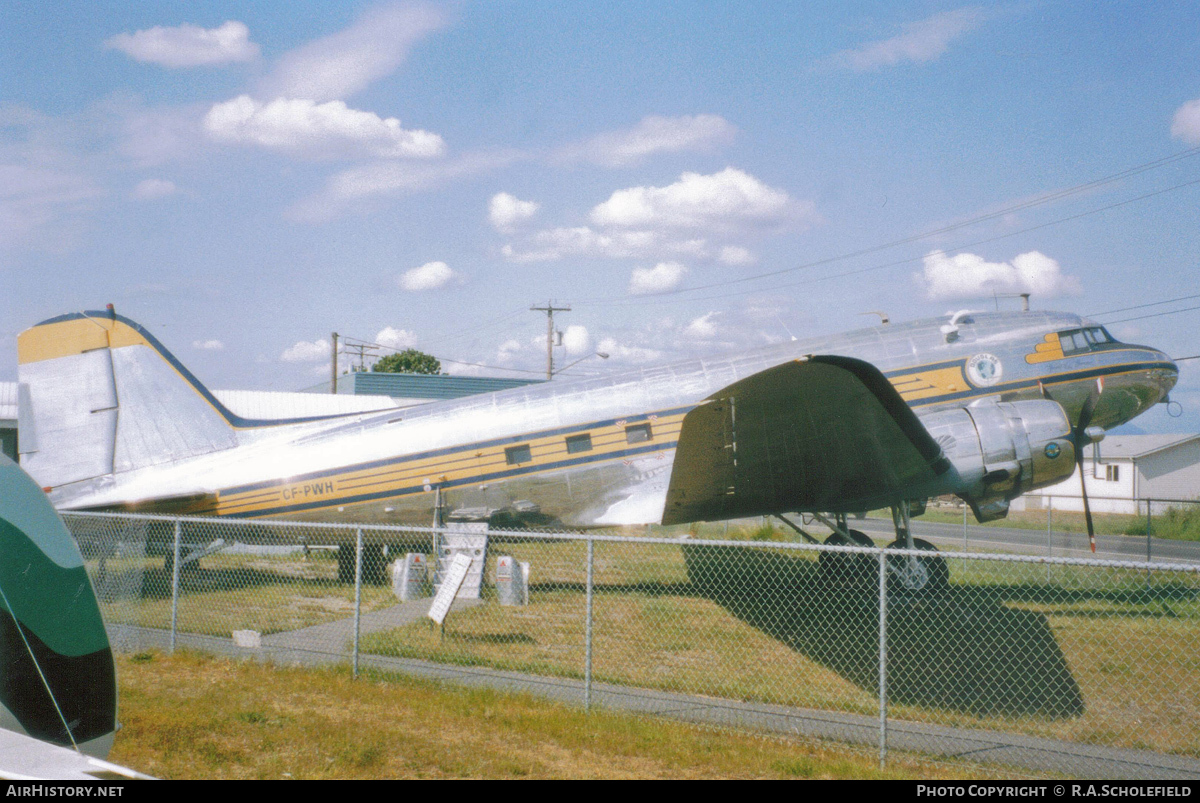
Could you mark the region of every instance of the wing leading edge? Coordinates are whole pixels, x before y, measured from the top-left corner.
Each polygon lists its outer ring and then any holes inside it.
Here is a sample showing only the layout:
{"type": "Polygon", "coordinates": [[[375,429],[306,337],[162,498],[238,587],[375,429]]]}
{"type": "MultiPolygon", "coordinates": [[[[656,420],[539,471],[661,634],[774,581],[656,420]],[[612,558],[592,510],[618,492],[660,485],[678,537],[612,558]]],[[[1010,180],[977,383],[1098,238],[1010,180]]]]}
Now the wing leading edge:
{"type": "Polygon", "coordinates": [[[933,481],[951,466],[937,443],[881,372],[865,361],[835,356],[814,356],[770,368],[721,389],[684,417],[662,523],[666,524],[798,511],[847,512],[887,505],[908,497],[906,491],[933,481]]]}

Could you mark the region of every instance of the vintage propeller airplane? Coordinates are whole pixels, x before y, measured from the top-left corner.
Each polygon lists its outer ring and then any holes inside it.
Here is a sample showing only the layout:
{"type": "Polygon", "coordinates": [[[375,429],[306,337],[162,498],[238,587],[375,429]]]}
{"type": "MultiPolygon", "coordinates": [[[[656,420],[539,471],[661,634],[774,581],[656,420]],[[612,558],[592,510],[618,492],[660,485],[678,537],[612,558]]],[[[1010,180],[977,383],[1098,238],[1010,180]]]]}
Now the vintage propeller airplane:
{"type": "MultiPolygon", "coordinates": [[[[42,322],[18,336],[20,460],[61,510],[111,510],[428,524],[439,509],[453,519],[491,520],[492,525],[581,527],[718,520],[756,515],[813,514],[833,530],[825,544],[871,543],[846,525],[847,513],[891,507],[900,547],[934,549],[911,536],[908,517],[931,497],[956,493],[982,522],[1006,516],[1011,498],[1070,477],[1087,444],[1166,398],[1177,377],[1176,365],[1158,349],[1119,343],[1102,327],[1071,314],[1048,312],[960,312],[938,319],[881,325],[832,337],[789,342],[744,353],[568,382],[560,381],[396,410],[312,419],[250,420],[227,410],[150,332],[110,309],[67,314],[42,322]]],[[[912,558],[895,569],[905,584],[917,589],[943,580],[944,564],[912,558]]]]}

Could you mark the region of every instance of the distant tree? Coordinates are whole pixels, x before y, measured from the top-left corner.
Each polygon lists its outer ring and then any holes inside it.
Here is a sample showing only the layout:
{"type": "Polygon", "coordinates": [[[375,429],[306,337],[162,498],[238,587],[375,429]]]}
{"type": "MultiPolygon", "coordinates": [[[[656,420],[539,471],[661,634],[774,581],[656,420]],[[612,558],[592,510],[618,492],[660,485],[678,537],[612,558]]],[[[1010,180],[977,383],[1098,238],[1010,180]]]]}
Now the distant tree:
{"type": "Polygon", "coordinates": [[[371,370],[375,372],[429,374],[435,375],[441,373],[441,362],[431,355],[412,348],[385,356],[374,364],[371,370]]]}

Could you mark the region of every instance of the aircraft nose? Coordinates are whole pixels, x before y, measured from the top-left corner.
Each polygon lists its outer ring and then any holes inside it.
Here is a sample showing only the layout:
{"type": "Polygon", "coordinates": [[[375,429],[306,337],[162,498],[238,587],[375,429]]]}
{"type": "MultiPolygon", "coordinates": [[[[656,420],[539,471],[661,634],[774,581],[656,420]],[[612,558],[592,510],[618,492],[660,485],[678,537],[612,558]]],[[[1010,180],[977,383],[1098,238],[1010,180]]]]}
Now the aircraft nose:
{"type": "Polygon", "coordinates": [[[1177,365],[1171,357],[1165,353],[1153,348],[1152,366],[1147,372],[1147,378],[1156,395],[1151,404],[1164,400],[1175,385],[1178,379],[1179,370],[1177,365]]]}
{"type": "Polygon", "coordinates": [[[1164,364],[1162,369],[1164,381],[1170,384],[1164,384],[1164,396],[1176,383],[1178,379],[1179,371],[1178,367],[1174,360],[1162,352],[1158,352],[1164,364]]]}

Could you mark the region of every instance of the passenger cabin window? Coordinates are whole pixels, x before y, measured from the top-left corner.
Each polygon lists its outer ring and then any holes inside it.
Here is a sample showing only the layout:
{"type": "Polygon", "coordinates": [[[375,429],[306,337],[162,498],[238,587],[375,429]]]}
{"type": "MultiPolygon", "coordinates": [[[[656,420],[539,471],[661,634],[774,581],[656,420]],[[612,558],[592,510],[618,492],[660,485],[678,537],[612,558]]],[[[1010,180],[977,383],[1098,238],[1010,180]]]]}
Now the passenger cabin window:
{"type": "Polygon", "coordinates": [[[531,462],[531,447],[527,444],[511,447],[505,449],[506,462],[510,465],[517,465],[523,463],[531,462]]]}
{"type": "Polygon", "coordinates": [[[584,435],[571,436],[566,438],[566,446],[568,454],[573,454],[592,450],[592,444],[590,434],[582,434],[584,435]]]}
{"type": "Polygon", "coordinates": [[[626,427],[627,443],[631,444],[648,441],[653,438],[650,423],[645,423],[626,427]]]}
{"type": "Polygon", "coordinates": [[[1089,327],[1083,329],[1069,330],[1058,333],[1061,346],[1065,355],[1075,354],[1101,348],[1117,341],[1102,327],[1089,327]]]}

